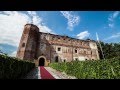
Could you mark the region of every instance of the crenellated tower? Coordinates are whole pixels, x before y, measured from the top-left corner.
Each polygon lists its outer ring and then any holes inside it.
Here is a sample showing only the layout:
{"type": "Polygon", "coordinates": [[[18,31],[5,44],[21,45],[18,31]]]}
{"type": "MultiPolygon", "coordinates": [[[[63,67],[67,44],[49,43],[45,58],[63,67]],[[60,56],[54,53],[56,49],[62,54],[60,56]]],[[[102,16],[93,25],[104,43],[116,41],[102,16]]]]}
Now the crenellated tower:
{"type": "Polygon", "coordinates": [[[37,48],[39,36],[39,29],[36,25],[30,24],[26,24],[24,27],[23,33],[20,41],[19,46],[16,57],[21,59],[25,59],[30,60],[36,59],[37,52],[37,48]]]}

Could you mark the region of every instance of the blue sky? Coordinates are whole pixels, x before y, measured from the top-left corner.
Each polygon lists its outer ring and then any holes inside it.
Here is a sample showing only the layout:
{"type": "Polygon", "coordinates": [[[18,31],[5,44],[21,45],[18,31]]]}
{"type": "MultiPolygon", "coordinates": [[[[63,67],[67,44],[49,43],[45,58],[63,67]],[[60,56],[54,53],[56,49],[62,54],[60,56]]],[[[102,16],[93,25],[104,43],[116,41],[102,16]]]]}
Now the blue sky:
{"type": "Polygon", "coordinates": [[[32,23],[38,26],[39,27],[41,32],[47,32],[60,35],[66,35],[74,38],[83,39],[89,38],[95,40],[96,40],[96,33],[97,31],[100,40],[108,43],[115,42],[120,42],[120,12],[118,11],[0,11],[0,48],[3,52],[7,53],[12,56],[15,56],[19,43],[21,35],[22,35],[23,28],[26,23],[32,23]]]}

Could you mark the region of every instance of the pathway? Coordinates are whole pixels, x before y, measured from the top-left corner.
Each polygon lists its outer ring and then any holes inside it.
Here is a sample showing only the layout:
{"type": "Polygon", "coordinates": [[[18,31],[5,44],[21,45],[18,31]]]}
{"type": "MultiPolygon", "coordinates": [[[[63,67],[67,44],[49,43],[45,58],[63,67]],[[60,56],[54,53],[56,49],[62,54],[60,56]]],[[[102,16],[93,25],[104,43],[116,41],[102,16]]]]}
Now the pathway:
{"type": "Polygon", "coordinates": [[[73,76],[70,76],[66,75],[63,71],[63,73],[56,70],[50,67],[46,67],[40,66],[41,67],[37,67],[34,69],[29,73],[27,75],[25,78],[26,79],[77,79],[73,76]]]}

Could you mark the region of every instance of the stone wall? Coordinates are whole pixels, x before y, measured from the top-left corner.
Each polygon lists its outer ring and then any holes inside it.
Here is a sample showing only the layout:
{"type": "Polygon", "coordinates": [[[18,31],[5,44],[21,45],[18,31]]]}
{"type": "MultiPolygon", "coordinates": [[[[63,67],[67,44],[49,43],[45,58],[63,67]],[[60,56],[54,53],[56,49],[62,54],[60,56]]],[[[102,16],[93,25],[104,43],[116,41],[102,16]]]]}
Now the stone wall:
{"type": "Polygon", "coordinates": [[[21,39],[18,50],[17,55],[18,58],[23,59],[34,60],[36,58],[36,54],[37,46],[39,39],[38,37],[39,33],[39,27],[38,29],[35,25],[31,24],[26,24],[24,27],[24,29],[21,39]]]}
{"type": "Polygon", "coordinates": [[[90,40],[81,40],[72,38],[65,36],[55,35],[48,33],[44,33],[40,32],[39,35],[40,40],[39,43],[40,43],[38,52],[38,56],[44,55],[46,58],[52,62],[55,62],[55,57],[58,56],[59,62],[63,62],[65,61],[69,62],[73,60],[90,60],[94,59],[95,60],[99,59],[98,55],[96,54],[98,54],[97,47],[95,42],[90,40]],[[60,51],[58,50],[59,48],[60,50],[60,51]]]}
{"type": "Polygon", "coordinates": [[[45,65],[47,66],[49,63],[54,62],[69,62],[74,60],[78,60],[82,61],[87,60],[98,60],[99,58],[97,46],[95,41],[91,40],[81,40],[73,38],[66,36],[56,35],[48,33],[39,32],[39,28],[36,26],[32,24],[26,24],[24,28],[24,29],[20,42],[17,54],[17,57],[21,59],[25,59],[34,60],[37,65],[38,65],[39,59],[39,57],[45,57],[45,65]]]}

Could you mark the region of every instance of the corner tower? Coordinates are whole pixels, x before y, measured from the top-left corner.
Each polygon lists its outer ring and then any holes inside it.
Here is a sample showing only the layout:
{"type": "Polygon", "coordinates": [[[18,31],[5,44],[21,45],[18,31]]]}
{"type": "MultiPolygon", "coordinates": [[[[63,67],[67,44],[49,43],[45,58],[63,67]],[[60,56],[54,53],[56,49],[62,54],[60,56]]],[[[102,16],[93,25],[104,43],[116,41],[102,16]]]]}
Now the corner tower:
{"type": "Polygon", "coordinates": [[[39,29],[36,25],[30,24],[26,24],[24,27],[23,33],[20,41],[19,46],[16,57],[22,59],[32,60],[36,58],[37,52],[37,47],[39,36],[39,29]]]}

